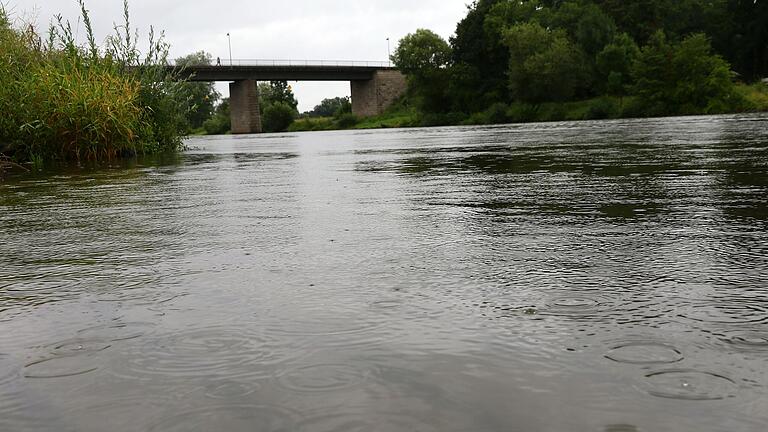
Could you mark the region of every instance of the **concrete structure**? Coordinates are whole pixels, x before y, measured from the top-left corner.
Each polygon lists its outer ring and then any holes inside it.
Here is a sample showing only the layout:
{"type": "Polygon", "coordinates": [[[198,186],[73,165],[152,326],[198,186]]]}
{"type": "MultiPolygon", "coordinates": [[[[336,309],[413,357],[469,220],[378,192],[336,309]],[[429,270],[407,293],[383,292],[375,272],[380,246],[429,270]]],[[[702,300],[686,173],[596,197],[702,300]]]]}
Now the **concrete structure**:
{"type": "Polygon", "coordinates": [[[238,80],[229,84],[230,96],[231,126],[231,133],[236,134],[261,133],[262,129],[261,117],[258,94],[257,82],[253,80],[238,80]]]}
{"type": "Polygon", "coordinates": [[[178,73],[181,77],[194,81],[233,81],[230,85],[230,98],[232,134],[258,133],[262,131],[258,93],[257,81],[351,81],[351,90],[352,110],[355,115],[362,117],[374,116],[382,113],[406,91],[405,76],[392,67],[347,64],[325,65],[296,64],[289,65],[188,66],[184,68],[169,66],[169,70],[178,73]]]}
{"type": "Polygon", "coordinates": [[[351,80],[352,110],[355,115],[361,117],[366,117],[378,115],[382,113],[400,97],[402,96],[406,89],[406,83],[405,76],[397,70],[379,70],[374,73],[372,78],[367,80],[351,80]]]}

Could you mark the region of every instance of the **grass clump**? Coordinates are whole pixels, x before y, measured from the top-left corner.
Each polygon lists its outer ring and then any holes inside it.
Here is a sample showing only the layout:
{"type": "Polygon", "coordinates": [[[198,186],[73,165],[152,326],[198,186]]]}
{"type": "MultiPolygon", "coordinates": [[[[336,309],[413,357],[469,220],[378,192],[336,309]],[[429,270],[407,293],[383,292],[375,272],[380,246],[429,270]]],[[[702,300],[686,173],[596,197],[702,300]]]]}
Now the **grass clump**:
{"type": "Polygon", "coordinates": [[[44,37],[31,26],[14,26],[6,11],[0,6],[0,92],[0,154],[15,162],[41,164],[48,161],[99,161],[134,155],[181,149],[185,115],[181,83],[167,72],[168,45],[150,30],[148,51],[142,55],[137,48],[137,34],[131,29],[127,1],[125,1],[123,21],[103,47],[96,44],[87,10],[83,0],[79,0],[88,43],[85,47],[77,44],[70,24],[58,15],[44,37]]]}

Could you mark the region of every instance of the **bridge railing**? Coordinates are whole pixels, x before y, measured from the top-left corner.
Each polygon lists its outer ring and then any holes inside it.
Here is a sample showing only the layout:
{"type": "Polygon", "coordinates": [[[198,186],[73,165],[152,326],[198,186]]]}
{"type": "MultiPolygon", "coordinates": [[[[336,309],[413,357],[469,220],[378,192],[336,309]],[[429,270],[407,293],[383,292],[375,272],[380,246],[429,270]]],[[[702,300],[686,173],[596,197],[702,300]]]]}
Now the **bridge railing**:
{"type": "MultiPolygon", "coordinates": [[[[393,66],[392,62],[382,61],[369,61],[347,60],[306,60],[284,59],[228,59],[221,58],[218,63],[216,59],[210,64],[185,64],[185,66],[325,66],[348,67],[371,67],[384,68],[393,66]]],[[[172,61],[170,65],[175,65],[172,61]]]]}

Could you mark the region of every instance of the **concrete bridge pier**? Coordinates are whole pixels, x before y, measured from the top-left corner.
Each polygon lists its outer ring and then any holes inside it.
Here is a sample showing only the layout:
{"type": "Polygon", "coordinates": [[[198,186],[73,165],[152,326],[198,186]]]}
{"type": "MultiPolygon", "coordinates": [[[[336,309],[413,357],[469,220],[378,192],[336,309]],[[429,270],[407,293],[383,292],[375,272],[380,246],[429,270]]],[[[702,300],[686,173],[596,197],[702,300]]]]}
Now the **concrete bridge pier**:
{"type": "Polygon", "coordinates": [[[262,132],[262,128],[257,81],[249,79],[247,80],[239,80],[229,84],[230,96],[230,104],[231,130],[232,134],[249,134],[262,132]]]}
{"type": "Polygon", "coordinates": [[[367,117],[380,115],[388,108],[401,96],[406,92],[406,78],[402,73],[396,70],[379,70],[373,73],[372,79],[364,80],[351,80],[351,94],[352,110],[353,114],[359,117],[367,117]]]}

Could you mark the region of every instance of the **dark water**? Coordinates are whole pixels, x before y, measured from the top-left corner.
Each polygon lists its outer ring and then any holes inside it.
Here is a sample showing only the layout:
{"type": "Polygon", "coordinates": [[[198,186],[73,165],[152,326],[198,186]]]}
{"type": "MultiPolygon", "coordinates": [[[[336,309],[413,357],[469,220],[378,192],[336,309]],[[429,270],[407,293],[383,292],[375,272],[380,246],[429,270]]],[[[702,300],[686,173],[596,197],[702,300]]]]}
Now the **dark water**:
{"type": "Polygon", "coordinates": [[[0,431],[651,431],[768,431],[768,116],[747,116],[571,123],[502,127],[324,133],[190,140],[191,150],[174,163],[10,179],[0,186],[0,431]]]}

